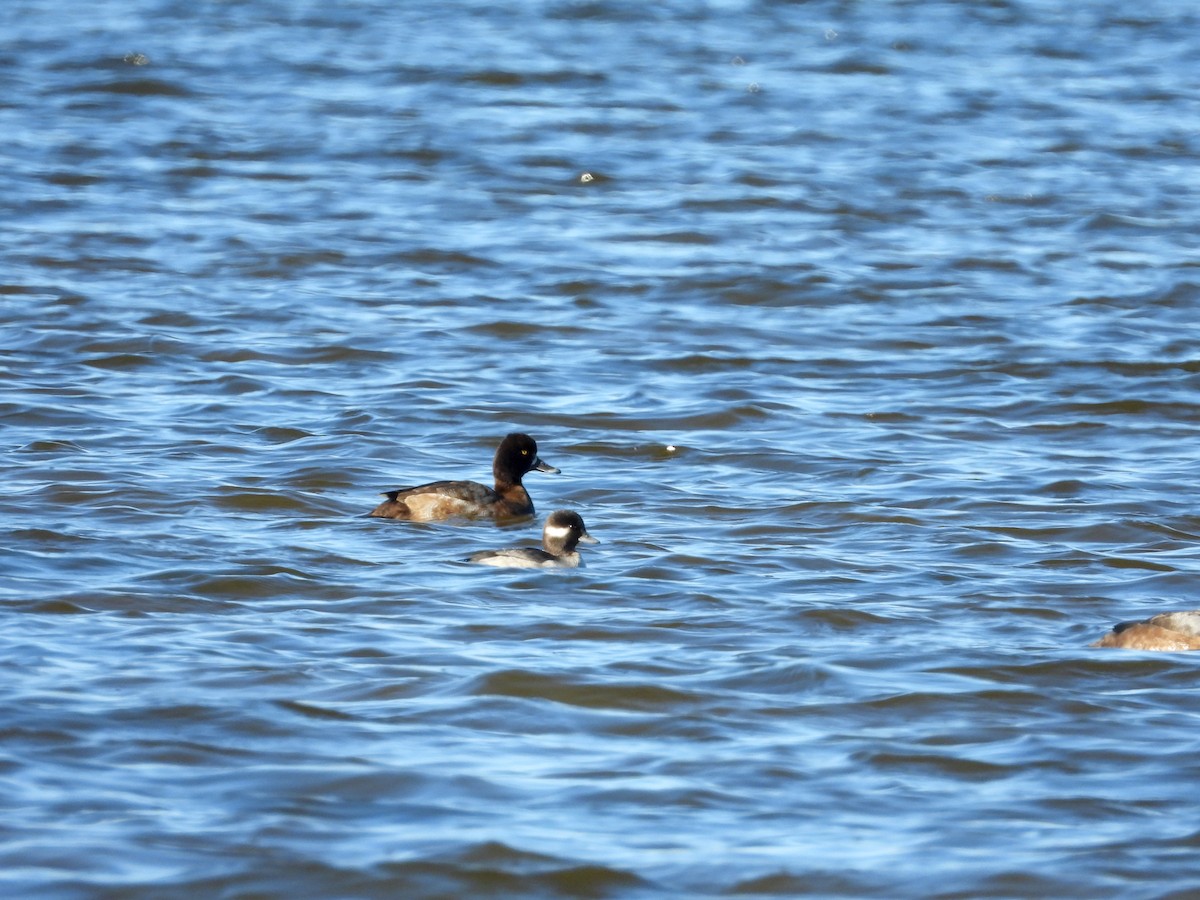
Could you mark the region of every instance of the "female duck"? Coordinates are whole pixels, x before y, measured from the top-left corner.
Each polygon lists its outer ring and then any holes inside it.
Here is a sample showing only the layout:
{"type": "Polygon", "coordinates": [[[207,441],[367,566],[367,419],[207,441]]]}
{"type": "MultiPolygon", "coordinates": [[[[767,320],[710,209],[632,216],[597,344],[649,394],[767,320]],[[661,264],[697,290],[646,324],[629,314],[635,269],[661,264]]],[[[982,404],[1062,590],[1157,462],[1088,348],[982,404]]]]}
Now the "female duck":
{"type": "Polygon", "coordinates": [[[1126,622],[1118,624],[1107,634],[1090,646],[1096,647],[1170,651],[1200,650],[1200,609],[1159,614],[1141,622],[1126,622]]]}
{"type": "Polygon", "coordinates": [[[523,476],[533,470],[557,475],[561,471],[539,459],[536,442],[527,434],[511,433],[504,438],[496,450],[493,462],[494,489],[472,481],[441,481],[384,492],[387,499],[368,515],[375,517],[419,521],[433,521],[455,517],[504,519],[528,516],[534,514],[534,506],[522,482],[523,476]]]}
{"type": "Polygon", "coordinates": [[[470,562],[500,567],[531,568],[575,568],[582,565],[582,559],[576,548],[578,543],[599,544],[598,540],[589,534],[581,517],[575,511],[559,510],[552,513],[546,520],[543,531],[543,549],[528,547],[477,552],[468,558],[470,562]]]}

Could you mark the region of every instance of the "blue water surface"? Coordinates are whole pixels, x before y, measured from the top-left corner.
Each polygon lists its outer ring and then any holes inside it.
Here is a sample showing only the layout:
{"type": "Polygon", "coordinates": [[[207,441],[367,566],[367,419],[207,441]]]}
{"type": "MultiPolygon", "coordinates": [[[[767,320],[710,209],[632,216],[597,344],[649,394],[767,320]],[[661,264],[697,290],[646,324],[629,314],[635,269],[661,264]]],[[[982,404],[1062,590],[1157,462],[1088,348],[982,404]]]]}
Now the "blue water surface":
{"type": "Polygon", "coordinates": [[[1187,3],[1023,2],[447,2],[443,4],[11,0],[0,7],[0,466],[0,892],[12,897],[223,897],[1188,896],[1200,878],[1191,795],[1199,780],[1194,657],[1089,648],[1113,623],[1197,604],[1200,260],[1200,19],[1187,3]],[[494,446],[509,431],[528,431],[561,475],[527,477],[538,515],[522,523],[405,523],[366,518],[384,489],[445,477],[488,481],[494,446]],[[577,509],[600,541],[578,571],[491,571],[462,562],[477,549],[537,543],[545,514],[577,509]]]}

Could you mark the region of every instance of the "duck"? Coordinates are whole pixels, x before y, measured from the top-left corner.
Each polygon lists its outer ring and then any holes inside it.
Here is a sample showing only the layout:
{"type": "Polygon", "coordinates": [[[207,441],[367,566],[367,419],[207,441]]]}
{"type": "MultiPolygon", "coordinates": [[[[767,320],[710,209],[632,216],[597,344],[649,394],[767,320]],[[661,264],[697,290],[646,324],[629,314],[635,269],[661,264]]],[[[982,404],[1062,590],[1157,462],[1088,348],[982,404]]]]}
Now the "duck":
{"type": "Polygon", "coordinates": [[[597,544],[601,542],[590,535],[581,516],[575,512],[567,510],[556,510],[547,517],[543,530],[543,548],[523,547],[476,552],[468,558],[468,562],[499,567],[526,568],[577,568],[583,565],[582,558],[576,548],[579,543],[597,544]]]}
{"type": "Polygon", "coordinates": [[[1118,623],[1112,630],[1090,646],[1094,647],[1165,651],[1200,650],[1200,610],[1161,613],[1142,621],[1118,623]]]}
{"type": "Polygon", "coordinates": [[[497,520],[522,518],[534,515],[534,505],[522,482],[523,476],[531,471],[559,474],[560,470],[546,463],[539,457],[536,441],[526,433],[509,433],[498,445],[493,461],[494,489],[472,481],[438,481],[384,492],[385,499],[370,513],[370,517],[426,522],[457,518],[492,518],[497,520]]]}

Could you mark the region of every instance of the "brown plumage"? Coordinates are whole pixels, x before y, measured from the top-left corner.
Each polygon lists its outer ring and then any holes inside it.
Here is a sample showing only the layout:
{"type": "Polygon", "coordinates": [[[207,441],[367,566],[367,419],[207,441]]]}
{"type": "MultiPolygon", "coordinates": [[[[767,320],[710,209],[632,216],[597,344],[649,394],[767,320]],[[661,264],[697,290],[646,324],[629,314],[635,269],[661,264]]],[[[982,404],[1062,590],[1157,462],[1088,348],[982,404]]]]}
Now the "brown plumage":
{"type": "Polygon", "coordinates": [[[375,517],[417,521],[434,521],[457,517],[506,519],[530,516],[534,513],[534,506],[522,482],[523,475],[535,470],[553,474],[560,471],[539,459],[535,440],[526,434],[513,433],[506,436],[497,448],[493,461],[494,489],[472,481],[440,481],[385,492],[386,500],[368,515],[375,517]]]}
{"type": "Polygon", "coordinates": [[[1144,621],[1120,623],[1091,646],[1096,647],[1164,651],[1200,650],[1200,610],[1192,610],[1158,614],[1144,621]]]}

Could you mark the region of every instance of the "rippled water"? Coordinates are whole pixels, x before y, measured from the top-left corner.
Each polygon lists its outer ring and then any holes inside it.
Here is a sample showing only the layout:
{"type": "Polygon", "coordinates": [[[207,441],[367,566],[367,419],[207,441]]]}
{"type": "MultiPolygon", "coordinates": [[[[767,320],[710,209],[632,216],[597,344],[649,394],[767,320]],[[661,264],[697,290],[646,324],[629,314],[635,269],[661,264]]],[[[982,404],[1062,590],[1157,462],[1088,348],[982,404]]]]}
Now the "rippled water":
{"type": "Polygon", "coordinates": [[[715,2],[355,3],[12,0],[0,6],[0,300],[4,382],[0,664],[0,892],[19,897],[936,896],[1184,896],[1198,880],[1196,656],[1088,649],[1113,622],[1196,605],[1199,316],[1200,15],[1176,2],[715,2]],[[383,489],[428,478],[486,478],[499,436],[528,430],[560,475],[527,478],[540,518],[514,526],[395,523],[364,518],[383,489]],[[537,541],[542,514],[576,508],[603,545],[585,548],[586,569],[564,572],[501,571],[463,565],[470,551],[537,541]]]}

